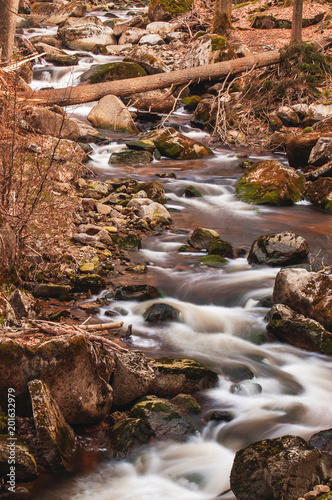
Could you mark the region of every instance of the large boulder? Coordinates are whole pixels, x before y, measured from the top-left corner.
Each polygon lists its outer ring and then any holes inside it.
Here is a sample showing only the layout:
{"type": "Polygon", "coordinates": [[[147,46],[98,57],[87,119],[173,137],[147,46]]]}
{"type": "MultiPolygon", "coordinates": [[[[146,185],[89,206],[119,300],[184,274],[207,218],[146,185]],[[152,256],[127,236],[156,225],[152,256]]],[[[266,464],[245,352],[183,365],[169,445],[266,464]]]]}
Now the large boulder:
{"type": "Polygon", "coordinates": [[[315,131],[304,134],[299,135],[295,137],[287,143],[286,152],[288,160],[290,167],[297,169],[304,168],[308,163],[311,151],[318,141],[322,136],[327,137],[332,137],[332,132],[328,132],[324,133],[315,131]]]}
{"type": "Polygon", "coordinates": [[[142,136],[143,140],[147,139],[153,142],[161,154],[167,157],[175,159],[196,159],[212,155],[213,153],[208,147],[190,138],[185,136],[171,127],[161,129],[152,131],[142,136]]]}
{"type": "Polygon", "coordinates": [[[188,240],[189,245],[198,250],[207,250],[216,239],[219,239],[219,235],[216,231],[206,228],[198,227],[192,233],[188,240]]]}
{"type": "Polygon", "coordinates": [[[236,185],[236,192],[241,200],[251,203],[273,205],[281,206],[286,205],[291,205],[297,202],[301,199],[305,183],[305,179],[303,175],[297,172],[292,168],[283,165],[277,161],[273,160],[267,160],[254,163],[241,178],[236,185]]]}
{"type": "Polygon", "coordinates": [[[7,222],[0,216],[0,282],[4,280],[8,275],[11,271],[13,267],[15,262],[16,252],[16,239],[15,235],[13,231],[7,222]]]}
{"type": "Polygon", "coordinates": [[[129,111],[119,98],[113,95],[107,95],[100,100],[97,105],[92,108],[87,118],[93,126],[100,128],[112,130],[112,131],[123,132],[133,134],[138,134],[138,130],[133,120],[129,111]]]}
{"type": "Polygon", "coordinates": [[[311,202],[315,206],[321,208],[328,211],[332,211],[332,181],[331,177],[320,177],[314,182],[308,182],[305,190],[304,195],[305,199],[311,202]]]}
{"type": "Polygon", "coordinates": [[[113,30],[109,27],[105,26],[99,18],[95,16],[86,16],[88,17],[78,18],[70,17],[58,28],[58,36],[66,48],[74,50],[92,50],[96,44],[105,45],[110,45],[117,44],[116,38],[113,33],[113,30]]]}
{"type": "Polygon", "coordinates": [[[226,38],[213,34],[207,34],[200,37],[194,44],[186,54],[180,65],[182,69],[188,68],[225,61],[238,58],[235,52],[228,43],[226,38]]]}
{"type": "Polygon", "coordinates": [[[251,247],[248,257],[248,262],[251,264],[262,264],[274,266],[283,266],[301,263],[307,256],[309,252],[309,247],[307,241],[302,237],[294,233],[288,232],[281,233],[274,233],[257,237],[251,247]]]}
{"type": "Polygon", "coordinates": [[[320,451],[299,437],[286,435],[279,438],[269,439],[255,443],[237,452],[234,461],[230,477],[231,489],[238,500],[260,500],[264,499],[275,500],[294,500],[303,496],[317,484],[324,482],[332,475],[332,454],[320,451]]]}
{"type": "MultiPolygon", "coordinates": [[[[13,439],[8,435],[0,435],[0,477],[6,478],[6,483],[13,489],[9,491],[15,492],[15,488],[16,482],[25,482],[34,480],[38,474],[37,465],[34,457],[30,452],[28,445],[22,440],[17,438],[13,439]],[[10,461],[14,459],[15,464],[11,466],[10,461]],[[12,470],[11,467],[15,467],[12,470]]],[[[13,497],[17,496],[14,493],[13,497]]]]}
{"type": "Polygon", "coordinates": [[[110,379],[115,367],[113,356],[104,348],[95,346],[93,353],[85,336],[77,334],[53,339],[43,338],[34,346],[23,345],[19,342],[4,338],[0,340],[0,405],[5,407],[8,387],[14,387],[16,396],[16,409],[22,415],[30,415],[31,407],[28,385],[28,380],[39,379],[47,384],[66,421],[73,424],[90,423],[103,419],[108,413],[112,404],[112,387],[105,381],[110,379]]]}
{"type": "Polygon", "coordinates": [[[139,64],[132,62],[114,62],[104,64],[94,65],[80,76],[80,80],[83,82],[97,83],[109,81],[114,81],[118,80],[125,79],[135,78],[147,75],[146,71],[139,64]]]}
{"type": "Polygon", "coordinates": [[[166,399],[162,399],[155,396],[148,396],[143,398],[135,404],[131,410],[130,415],[133,418],[139,418],[148,423],[156,436],[160,438],[175,438],[189,435],[195,432],[196,429],[191,421],[180,411],[178,407],[166,399]]]}
{"type": "Polygon", "coordinates": [[[115,296],[115,300],[134,301],[142,302],[144,301],[153,299],[160,298],[160,293],[157,288],[150,285],[146,285],[142,284],[143,285],[127,285],[121,286],[116,289],[115,296]]]}
{"type": "Polygon", "coordinates": [[[267,316],[269,322],[266,329],[273,334],[277,340],[281,341],[305,350],[331,355],[332,353],[332,333],[328,332],[321,324],[314,320],[307,318],[300,314],[298,314],[287,306],[280,304],[275,304],[267,316]]]}
{"type": "Polygon", "coordinates": [[[283,304],[288,306],[298,313],[315,320],[322,324],[327,330],[332,331],[332,276],[325,274],[305,271],[305,269],[282,269],[276,277],[273,295],[274,302],[283,304]]]}
{"type": "Polygon", "coordinates": [[[105,138],[99,132],[89,125],[75,118],[69,118],[50,109],[40,107],[28,106],[24,110],[24,119],[33,129],[41,133],[57,137],[68,139],[75,142],[81,141],[86,142],[97,142],[105,138]]]}
{"type": "Polygon", "coordinates": [[[190,11],[192,7],[193,0],[150,0],[149,4],[148,15],[151,21],[168,21],[172,19],[172,18],[190,11]]]}
{"type": "Polygon", "coordinates": [[[75,446],[75,435],[71,428],[66,422],[56,402],[52,397],[48,388],[41,380],[36,379],[29,382],[28,385],[31,399],[34,422],[39,442],[39,447],[44,460],[53,472],[61,472],[65,470],[70,470],[72,467],[73,454],[75,446]]]}
{"type": "Polygon", "coordinates": [[[116,367],[112,381],[113,393],[113,400],[115,405],[119,406],[126,405],[138,398],[149,393],[154,385],[155,379],[155,374],[149,364],[143,353],[136,351],[118,351],[115,357],[116,367]]]}
{"type": "Polygon", "coordinates": [[[218,378],[217,374],[213,372],[199,362],[189,359],[180,359],[160,358],[162,359],[150,360],[149,363],[153,370],[156,376],[154,387],[154,393],[159,396],[168,397],[174,397],[179,394],[190,394],[196,391],[207,389],[213,387],[217,384],[218,378]]]}

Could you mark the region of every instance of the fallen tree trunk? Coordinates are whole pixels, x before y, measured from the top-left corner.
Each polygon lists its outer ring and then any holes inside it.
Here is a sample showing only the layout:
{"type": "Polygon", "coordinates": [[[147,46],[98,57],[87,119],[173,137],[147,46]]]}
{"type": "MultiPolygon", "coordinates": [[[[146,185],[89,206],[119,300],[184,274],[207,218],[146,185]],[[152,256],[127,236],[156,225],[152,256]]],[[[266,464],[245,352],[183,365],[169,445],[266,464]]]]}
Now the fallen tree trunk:
{"type": "Polygon", "coordinates": [[[226,76],[248,71],[254,67],[262,67],[278,63],[280,59],[280,54],[278,50],[275,50],[251,56],[228,61],[164,73],[134,78],[101,83],[56,89],[44,89],[34,92],[21,94],[19,97],[32,103],[55,104],[62,105],[79,104],[98,100],[107,95],[113,94],[119,97],[136,93],[170,87],[173,85],[181,85],[192,82],[220,79],[225,78],[226,76]]]}

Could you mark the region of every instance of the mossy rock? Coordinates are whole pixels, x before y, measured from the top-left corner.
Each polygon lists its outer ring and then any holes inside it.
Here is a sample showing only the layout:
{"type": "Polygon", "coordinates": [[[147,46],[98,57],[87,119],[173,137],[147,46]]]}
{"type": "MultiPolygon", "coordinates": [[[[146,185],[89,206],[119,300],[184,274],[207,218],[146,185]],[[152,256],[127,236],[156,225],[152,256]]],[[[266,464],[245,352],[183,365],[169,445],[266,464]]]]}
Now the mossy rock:
{"type": "Polygon", "coordinates": [[[133,194],[137,194],[140,191],[145,191],[148,197],[157,203],[166,204],[166,196],[164,188],[162,183],[154,181],[150,181],[152,182],[141,183],[136,186],[133,190],[133,194]]]}
{"type": "Polygon", "coordinates": [[[234,258],[234,251],[233,246],[229,243],[220,239],[221,238],[215,238],[211,243],[208,248],[208,253],[209,255],[213,255],[220,256],[224,258],[230,258],[230,259],[234,258]]]}
{"type": "Polygon", "coordinates": [[[307,183],[304,195],[307,200],[311,202],[315,206],[321,208],[327,211],[332,211],[332,179],[329,177],[320,177],[314,182],[309,182],[307,183]]]}
{"type": "Polygon", "coordinates": [[[138,418],[128,418],[116,423],[111,430],[110,436],[113,450],[118,458],[123,458],[130,452],[138,447],[148,443],[151,438],[154,434],[148,422],[138,418]]]}
{"type": "Polygon", "coordinates": [[[86,292],[90,290],[93,293],[97,293],[101,290],[106,287],[106,282],[104,278],[97,274],[89,274],[85,275],[72,275],[70,278],[71,287],[73,292],[86,292]]]}
{"type": "Polygon", "coordinates": [[[153,142],[148,140],[130,140],[132,141],[128,141],[125,143],[128,148],[132,150],[145,151],[152,153],[155,151],[155,146],[153,142]]]}
{"type": "Polygon", "coordinates": [[[227,263],[227,259],[219,255],[206,255],[208,256],[200,257],[198,261],[200,266],[216,268],[220,268],[224,267],[227,263]]]}
{"type": "Polygon", "coordinates": [[[188,435],[194,433],[196,429],[192,422],[181,412],[177,406],[171,403],[166,399],[162,399],[155,396],[147,396],[140,399],[139,402],[134,405],[130,413],[131,417],[140,418],[148,423],[157,437],[170,438],[174,438],[188,435]]]}
{"type": "Polygon", "coordinates": [[[153,161],[153,155],[148,151],[139,150],[134,150],[128,149],[130,150],[125,150],[117,152],[112,153],[109,159],[109,164],[114,165],[124,165],[141,166],[145,166],[153,161]]]}
{"type": "Polygon", "coordinates": [[[157,288],[150,285],[146,285],[142,284],[143,285],[127,285],[121,286],[116,290],[115,295],[115,299],[118,300],[130,301],[134,300],[140,302],[153,299],[160,298],[160,293],[157,288]]]}
{"type": "Polygon", "coordinates": [[[160,358],[162,359],[151,360],[149,363],[153,369],[156,375],[156,379],[154,385],[154,390],[157,395],[167,397],[174,397],[179,394],[190,394],[194,392],[212,387],[216,385],[218,379],[218,375],[200,363],[196,361],[188,359],[180,359],[160,358]]]}
{"type": "Polygon", "coordinates": [[[202,99],[201,97],[197,95],[192,95],[194,96],[190,96],[182,98],[180,102],[183,104],[184,108],[190,111],[194,111],[199,103],[202,99]]]}
{"type": "Polygon", "coordinates": [[[171,400],[171,403],[178,407],[182,412],[189,413],[197,414],[201,412],[201,407],[197,401],[192,395],[188,394],[180,394],[176,396],[171,400]]]}
{"type": "Polygon", "coordinates": [[[198,198],[203,197],[203,193],[194,186],[190,185],[191,186],[187,186],[184,192],[184,196],[187,198],[198,198]]]}
{"type": "Polygon", "coordinates": [[[140,235],[134,232],[130,232],[129,234],[125,235],[111,234],[111,238],[113,243],[119,246],[119,248],[123,249],[124,250],[139,250],[141,247],[141,239],[140,235]]]}
{"type": "MultiPolygon", "coordinates": [[[[15,478],[13,487],[15,488],[15,481],[20,482],[25,482],[34,480],[38,475],[37,465],[34,457],[30,452],[28,445],[22,440],[16,437],[13,442],[10,435],[0,435],[0,475],[2,478],[6,478],[6,484],[9,484],[10,479],[8,475],[10,471],[10,466],[9,461],[13,456],[11,450],[12,442],[15,450],[14,478],[15,478]]],[[[17,496],[14,493],[13,497],[17,496]]]]}
{"type": "Polygon", "coordinates": [[[183,14],[191,10],[193,4],[193,0],[150,0],[149,4],[148,13],[150,19],[154,21],[168,21],[175,17],[183,14]]]}
{"type": "Polygon", "coordinates": [[[249,203],[273,205],[278,206],[291,205],[301,200],[304,189],[305,179],[303,175],[295,171],[293,168],[287,167],[276,161],[272,160],[263,161],[255,163],[241,178],[236,185],[236,192],[239,198],[244,201],[249,203]]]}
{"type": "Polygon", "coordinates": [[[189,245],[197,250],[208,249],[214,240],[219,238],[219,234],[215,231],[207,228],[197,227],[193,232],[188,240],[189,245]]]}
{"type": "Polygon", "coordinates": [[[40,298],[57,298],[66,297],[70,294],[71,290],[70,286],[64,285],[59,285],[47,283],[41,283],[43,284],[38,284],[34,287],[33,292],[33,296],[40,298]]]}
{"type": "Polygon", "coordinates": [[[81,75],[81,81],[85,81],[89,80],[91,84],[110,81],[114,81],[124,79],[135,78],[147,75],[146,71],[139,65],[135,63],[125,62],[113,62],[115,63],[110,63],[99,65],[94,66],[87,71],[81,75]]]}

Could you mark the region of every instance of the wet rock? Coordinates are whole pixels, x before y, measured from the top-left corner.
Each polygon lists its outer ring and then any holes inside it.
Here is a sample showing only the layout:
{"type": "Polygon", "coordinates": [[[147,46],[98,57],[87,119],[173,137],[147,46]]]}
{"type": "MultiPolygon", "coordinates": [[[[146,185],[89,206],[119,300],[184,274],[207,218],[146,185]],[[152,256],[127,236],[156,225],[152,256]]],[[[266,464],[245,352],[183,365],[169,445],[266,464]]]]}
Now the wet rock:
{"type": "Polygon", "coordinates": [[[9,297],[9,302],[13,308],[18,319],[25,318],[34,319],[40,311],[40,307],[37,302],[32,296],[31,294],[16,289],[9,297]]]}
{"type": "Polygon", "coordinates": [[[152,323],[160,322],[177,321],[181,321],[181,314],[179,310],[172,306],[168,304],[164,303],[155,303],[147,308],[143,315],[145,321],[152,323]]]}
{"type": "Polygon", "coordinates": [[[155,380],[155,374],[149,364],[143,353],[136,351],[125,351],[123,352],[117,352],[115,355],[116,366],[112,381],[113,395],[113,403],[118,406],[126,405],[138,398],[149,393],[154,386],[155,380]]]}
{"type": "Polygon", "coordinates": [[[194,186],[190,185],[191,186],[187,186],[184,192],[184,196],[187,198],[198,198],[203,197],[203,195],[201,191],[199,190],[194,186]]]}
{"type": "Polygon", "coordinates": [[[149,4],[148,15],[151,21],[159,22],[160,21],[168,21],[172,19],[172,18],[190,11],[192,7],[192,0],[171,0],[166,2],[165,0],[150,0],[149,4]]]}
{"type": "Polygon", "coordinates": [[[67,297],[71,290],[69,285],[60,285],[43,283],[41,284],[36,284],[33,290],[33,294],[35,297],[46,298],[54,298],[67,297]]]}
{"type": "Polygon", "coordinates": [[[292,127],[300,126],[302,122],[301,121],[298,114],[294,111],[294,109],[288,106],[280,106],[277,111],[277,115],[284,125],[292,127]]]}
{"type": "Polygon", "coordinates": [[[56,402],[52,397],[46,384],[39,380],[35,379],[28,383],[32,406],[34,421],[41,453],[48,466],[54,472],[60,472],[71,469],[74,449],[75,445],[75,436],[73,430],[66,422],[56,402]]]}
{"type": "Polygon", "coordinates": [[[128,110],[121,100],[115,96],[111,95],[107,95],[100,100],[96,106],[92,108],[87,118],[93,126],[106,129],[109,129],[113,131],[134,134],[138,134],[138,130],[128,110]]]}
{"type": "Polygon", "coordinates": [[[185,136],[171,127],[158,130],[154,130],[149,133],[142,136],[143,140],[147,139],[153,142],[162,155],[175,159],[193,159],[205,157],[214,154],[208,147],[185,136]]]}
{"type": "Polygon", "coordinates": [[[248,257],[249,264],[261,264],[273,266],[280,266],[291,265],[301,263],[305,260],[309,252],[309,246],[306,240],[302,237],[294,233],[288,232],[284,232],[280,233],[274,233],[267,235],[263,235],[257,238],[252,245],[248,257]]]}
{"type": "Polygon", "coordinates": [[[151,51],[147,50],[146,47],[136,47],[122,60],[125,62],[129,62],[134,63],[139,65],[149,74],[155,74],[162,73],[170,71],[169,70],[168,66],[151,51]]]}
{"type": "Polygon", "coordinates": [[[104,26],[101,20],[95,16],[86,16],[88,17],[78,18],[70,17],[59,27],[57,35],[67,49],[68,48],[74,50],[92,50],[96,44],[108,45],[112,45],[117,43],[116,39],[111,28],[104,26]]]}
{"type": "Polygon", "coordinates": [[[5,339],[0,339],[0,405],[4,406],[7,400],[8,387],[15,387],[17,413],[23,416],[29,416],[31,412],[31,403],[27,385],[29,380],[38,379],[47,384],[66,421],[71,424],[92,423],[103,419],[108,413],[112,404],[112,388],[107,382],[114,370],[115,364],[111,353],[106,349],[95,344],[93,353],[87,340],[84,335],[77,334],[69,336],[43,339],[36,345],[32,346],[23,345],[16,341],[5,339]]]}
{"type": "Polygon", "coordinates": [[[309,272],[304,269],[282,269],[278,274],[276,278],[273,295],[274,302],[278,304],[283,304],[288,306],[298,313],[315,320],[322,324],[327,330],[332,331],[332,276],[325,274],[309,272]]]}
{"type": "Polygon", "coordinates": [[[40,107],[27,106],[24,111],[24,118],[30,126],[34,128],[38,132],[51,135],[51,136],[64,138],[76,142],[80,141],[89,142],[95,142],[104,139],[104,138],[97,130],[75,118],[67,118],[64,116],[48,109],[40,107]]]}
{"type": "MultiPolygon", "coordinates": [[[[15,489],[15,480],[18,482],[24,482],[34,480],[38,474],[36,462],[34,457],[30,452],[27,444],[20,439],[16,439],[14,442],[15,455],[14,476],[15,477],[13,485],[15,489]]],[[[7,435],[0,435],[0,475],[2,478],[6,478],[6,484],[10,479],[7,475],[10,471],[10,467],[9,462],[12,457],[13,459],[13,448],[9,445],[11,445],[10,437],[7,435]]]]}
{"type": "Polygon", "coordinates": [[[244,381],[242,382],[237,384],[233,384],[230,389],[230,392],[237,395],[247,397],[255,396],[256,395],[262,393],[262,388],[260,384],[249,381],[244,381]]]}
{"type": "Polygon", "coordinates": [[[301,199],[304,188],[305,179],[303,175],[297,172],[292,168],[283,165],[277,161],[273,160],[266,160],[253,164],[241,178],[236,185],[236,192],[240,199],[246,202],[258,204],[264,204],[280,206],[287,205],[292,205],[301,199]]]}
{"type": "Polygon", "coordinates": [[[98,83],[103,82],[110,81],[114,81],[118,80],[125,79],[135,78],[148,75],[146,72],[139,64],[130,62],[114,62],[112,63],[102,64],[93,66],[88,70],[83,73],[80,78],[82,82],[98,83]]]}
{"type": "Polygon", "coordinates": [[[144,166],[153,161],[153,157],[151,153],[147,151],[122,150],[124,151],[115,152],[110,156],[109,160],[109,164],[116,165],[121,165],[144,166]]]}
{"type": "Polygon", "coordinates": [[[315,352],[332,355],[332,333],[328,332],[320,323],[312,319],[305,318],[303,315],[297,313],[285,305],[279,304],[275,304],[272,308],[268,315],[269,322],[266,329],[273,334],[278,340],[308,351],[315,352]]]}
{"type": "Polygon", "coordinates": [[[254,374],[253,373],[249,368],[241,366],[237,366],[239,367],[235,367],[227,369],[225,375],[226,377],[234,382],[240,382],[254,378],[254,374]]]}
{"type": "Polygon", "coordinates": [[[311,151],[308,161],[309,165],[321,166],[327,163],[331,160],[332,156],[332,137],[320,137],[315,145],[311,151]]]}
{"type": "Polygon", "coordinates": [[[332,456],[325,452],[321,452],[310,445],[302,438],[294,436],[284,436],[280,438],[266,440],[255,443],[237,452],[234,461],[230,478],[232,490],[238,500],[261,500],[262,498],[274,500],[293,500],[302,496],[316,484],[323,482],[332,474],[332,456]]]}
{"type": "Polygon", "coordinates": [[[149,364],[153,368],[156,378],[154,385],[154,391],[158,396],[169,397],[174,397],[179,394],[183,393],[190,394],[196,391],[202,390],[216,386],[218,378],[217,374],[213,372],[200,363],[196,361],[188,359],[178,359],[160,358],[162,359],[150,360],[149,364]]]}
{"type": "Polygon", "coordinates": [[[204,128],[207,124],[211,123],[215,123],[218,108],[214,99],[208,98],[203,98],[197,105],[197,107],[195,108],[191,122],[194,125],[200,128],[204,128]]]}
{"type": "Polygon", "coordinates": [[[15,235],[13,231],[7,222],[0,216],[0,282],[4,280],[8,276],[12,269],[14,265],[16,256],[16,239],[15,235]]]}
{"type": "Polygon", "coordinates": [[[166,203],[166,196],[164,188],[162,183],[155,181],[151,181],[153,182],[140,183],[134,188],[133,193],[135,194],[139,192],[140,191],[145,191],[148,197],[148,198],[157,203],[164,204],[166,203]]]}
{"type": "Polygon", "coordinates": [[[196,430],[194,426],[179,410],[177,406],[172,404],[168,400],[159,398],[155,396],[147,396],[134,405],[130,413],[131,417],[140,418],[148,423],[156,436],[156,437],[173,438],[184,436],[194,433],[196,430]]]}
{"type": "Polygon", "coordinates": [[[77,293],[84,292],[88,292],[89,290],[93,293],[99,293],[102,289],[106,287],[106,282],[104,278],[97,274],[88,274],[86,275],[72,275],[70,278],[70,282],[72,289],[72,291],[77,293]]]}
{"type": "Polygon", "coordinates": [[[321,208],[328,211],[332,211],[332,180],[330,177],[326,178],[323,177],[318,179],[314,182],[308,182],[305,190],[304,195],[305,199],[311,202],[315,206],[321,208]]]}
{"type": "Polygon", "coordinates": [[[74,55],[70,55],[63,51],[53,46],[48,45],[45,43],[40,42],[34,44],[35,47],[38,53],[42,53],[47,52],[43,57],[45,60],[59,66],[70,66],[78,64],[78,58],[74,55]]]}
{"type": "Polygon", "coordinates": [[[234,415],[232,412],[228,411],[214,411],[209,415],[208,416],[208,421],[220,421],[229,422],[233,420],[234,419],[234,415]]]}
{"type": "Polygon", "coordinates": [[[140,235],[133,231],[129,231],[127,235],[123,235],[111,234],[112,241],[119,246],[119,248],[126,250],[139,250],[141,246],[141,239],[140,235]]]}
{"type": "Polygon", "coordinates": [[[188,394],[180,394],[171,399],[171,403],[178,407],[182,412],[187,413],[191,413],[196,414],[200,413],[201,409],[201,407],[197,401],[192,395],[188,394]]]}
{"type": "Polygon", "coordinates": [[[227,41],[227,39],[221,36],[213,34],[207,34],[200,37],[189,50],[180,64],[180,67],[184,69],[209,64],[211,64],[237,58],[236,54],[227,41]]]}
{"type": "MultiPolygon", "coordinates": [[[[323,136],[322,132],[309,132],[309,133],[298,135],[288,142],[286,150],[288,160],[290,167],[297,169],[300,168],[304,168],[308,163],[311,151],[316,144],[318,142],[319,138],[323,136]]],[[[332,132],[324,134],[324,136],[332,137],[332,132]]]]}
{"type": "Polygon", "coordinates": [[[134,449],[149,442],[154,433],[147,421],[144,421],[139,418],[127,418],[122,421],[116,423],[112,429],[110,435],[113,450],[115,451],[117,457],[124,457],[134,449]]]}
{"type": "Polygon", "coordinates": [[[230,258],[230,259],[234,258],[234,250],[232,245],[228,242],[224,241],[219,238],[215,238],[210,244],[208,247],[208,254],[212,256],[217,255],[215,256],[220,256],[224,258],[230,258]]]}
{"type": "Polygon", "coordinates": [[[148,221],[152,221],[156,220],[162,224],[168,224],[172,222],[171,216],[168,211],[164,206],[159,203],[154,202],[148,198],[134,198],[128,202],[127,207],[133,209],[136,215],[141,219],[148,221]]]}
{"type": "Polygon", "coordinates": [[[310,439],[308,443],[322,451],[326,451],[327,452],[332,453],[332,429],[327,429],[329,430],[324,430],[314,434],[310,439]]]}
{"type": "Polygon", "coordinates": [[[132,150],[143,151],[147,151],[151,153],[153,153],[155,149],[155,145],[152,141],[144,140],[132,140],[126,142],[126,146],[130,149],[132,150]]]}
{"type": "Polygon", "coordinates": [[[158,290],[154,287],[150,285],[123,285],[116,289],[115,295],[115,299],[118,300],[132,301],[133,300],[140,302],[153,299],[160,298],[160,294],[158,290]]]}
{"type": "Polygon", "coordinates": [[[195,229],[188,240],[189,245],[194,248],[198,250],[206,249],[207,250],[213,242],[214,240],[219,238],[219,234],[215,231],[210,229],[200,227],[195,229]]]}

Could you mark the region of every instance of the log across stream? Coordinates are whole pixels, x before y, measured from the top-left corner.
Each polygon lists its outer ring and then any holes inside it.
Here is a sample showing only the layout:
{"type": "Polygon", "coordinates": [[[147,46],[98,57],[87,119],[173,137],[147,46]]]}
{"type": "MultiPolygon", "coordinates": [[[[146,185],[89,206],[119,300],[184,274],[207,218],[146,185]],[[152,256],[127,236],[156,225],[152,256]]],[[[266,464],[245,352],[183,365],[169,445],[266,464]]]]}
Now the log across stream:
{"type": "MultiPolygon", "coordinates": [[[[128,347],[141,350],[154,357],[168,356],[193,358],[209,366],[220,374],[218,386],[197,395],[202,407],[201,432],[182,442],[161,441],[142,449],[127,460],[119,461],[108,459],[106,452],[102,462],[94,461],[92,451],[87,465],[75,477],[60,479],[41,486],[33,498],[53,500],[130,500],[134,497],[138,500],[211,500],[229,488],[229,475],[235,451],[257,440],[289,434],[299,435],[308,438],[315,432],[331,426],[330,384],[332,368],[329,358],[300,350],[287,345],[268,341],[260,345],[251,342],[255,335],[264,332],[266,308],[258,304],[261,298],[270,295],[278,269],[265,267],[252,268],[244,257],[232,260],[222,269],[195,266],[197,254],[177,252],[195,227],[202,226],[218,231],[222,238],[232,243],[235,247],[248,249],[256,237],[262,234],[291,230],[307,238],[313,256],[320,252],[319,258],[331,258],[332,252],[326,229],[331,223],[331,216],[304,204],[283,208],[249,206],[235,198],[234,186],[241,173],[238,151],[217,147],[213,157],[192,161],[176,161],[163,158],[147,166],[118,168],[108,165],[108,157],[125,142],[120,136],[117,142],[102,146],[93,145],[90,166],[102,180],[112,177],[132,177],[140,181],[157,180],[156,174],[174,172],[177,178],[163,180],[174,223],[174,231],[158,232],[144,239],[142,249],[130,257],[133,263],[147,263],[149,272],[140,280],[163,290],[163,300],[181,310],[183,321],[165,326],[147,325],[142,316],[150,303],[118,302],[118,307],[126,311],[116,319],[134,327],[128,347]],[[232,382],[223,374],[233,368],[251,369],[255,376],[255,381],[247,381],[240,392],[231,390],[232,382]],[[235,418],[230,422],[207,421],[211,412],[231,411],[235,418]],[[191,184],[204,193],[202,198],[191,199],[183,197],[183,190],[191,184]]],[[[190,115],[180,110],[172,116],[182,132],[199,140],[207,140],[206,134],[189,126],[190,115]]],[[[287,164],[285,155],[250,154],[250,159],[275,158],[287,164]]],[[[91,105],[85,105],[73,110],[73,114],[86,118],[91,105]]],[[[47,66],[37,68],[39,73],[55,74],[57,70],[47,66]]],[[[234,498],[230,492],[221,497],[229,500],[234,498]]],[[[99,319],[106,321],[103,309],[99,319]]],[[[35,80],[35,88],[41,85],[35,80]]],[[[55,84],[51,77],[49,84],[55,84]]]]}

